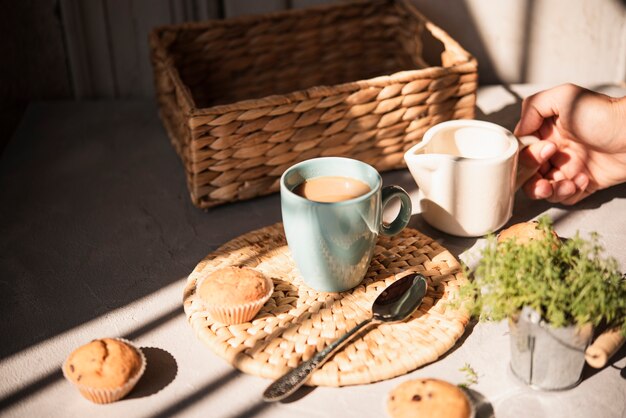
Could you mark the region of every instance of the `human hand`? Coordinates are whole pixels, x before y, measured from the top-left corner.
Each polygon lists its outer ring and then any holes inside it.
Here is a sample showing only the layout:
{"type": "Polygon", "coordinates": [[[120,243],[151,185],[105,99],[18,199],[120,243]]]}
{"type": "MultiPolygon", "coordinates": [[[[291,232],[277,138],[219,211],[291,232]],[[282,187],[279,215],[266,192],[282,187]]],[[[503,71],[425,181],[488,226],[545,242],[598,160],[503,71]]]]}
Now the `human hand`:
{"type": "Polygon", "coordinates": [[[520,154],[520,163],[528,167],[539,168],[538,172],[524,184],[523,189],[528,196],[534,199],[546,199],[551,202],[569,205],[578,202],[596,191],[626,181],[626,98],[616,99],[569,83],[536,94],[523,100],[520,120],[515,130],[516,136],[534,135],[542,140],[525,148],[520,154]]]}

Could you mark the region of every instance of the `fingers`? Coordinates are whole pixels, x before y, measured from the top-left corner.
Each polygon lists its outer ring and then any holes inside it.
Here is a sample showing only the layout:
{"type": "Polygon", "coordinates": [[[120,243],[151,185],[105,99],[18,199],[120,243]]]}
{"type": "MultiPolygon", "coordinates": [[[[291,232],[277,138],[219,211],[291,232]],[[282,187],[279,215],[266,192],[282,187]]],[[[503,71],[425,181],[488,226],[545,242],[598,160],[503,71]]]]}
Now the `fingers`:
{"type": "Polygon", "coordinates": [[[523,185],[523,189],[527,196],[532,199],[537,200],[542,199],[546,199],[552,196],[553,192],[552,185],[548,180],[544,178],[538,173],[532,177],[523,185]]]}
{"type": "Polygon", "coordinates": [[[550,170],[552,166],[549,162],[550,158],[556,153],[557,148],[551,141],[539,141],[524,148],[520,153],[519,159],[520,167],[520,171],[534,172],[522,187],[525,193],[533,200],[550,198],[553,194],[552,184],[544,177],[550,170]]]}
{"type": "Polygon", "coordinates": [[[524,148],[520,153],[519,159],[520,163],[529,168],[535,168],[539,169],[546,166],[552,156],[558,151],[556,146],[553,142],[547,141],[540,141],[532,144],[524,148]]]}
{"type": "Polygon", "coordinates": [[[538,172],[534,177],[527,181],[523,188],[524,192],[532,199],[545,199],[550,202],[568,205],[574,204],[583,199],[591,194],[589,187],[589,179],[587,175],[583,173],[579,173],[575,178],[571,180],[565,177],[563,173],[557,170],[553,170],[546,176],[550,178],[543,177],[538,172]]]}
{"type": "Polygon", "coordinates": [[[532,199],[545,199],[553,203],[574,204],[592,193],[589,189],[590,180],[586,172],[584,161],[570,149],[561,150],[550,140],[543,140],[532,144],[521,151],[519,159],[520,163],[520,170],[534,170],[535,174],[527,180],[523,187],[524,192],[532,199]]]}
{"type": "Polygon", "coordinates": [[[585,174],[581,173],[573,180],[567,179],[553,182],[552,185],[553,193],[547,200],[554,203],[559,203],[565,205],[573,205],[591,194],[587,187],[589,183],[588,177],[585,174]]]}
{"type": "Polygon", "coordinates": [[[584,173],[580,173],[574,177],[573,181],[576,185],[578,189],[587,191],[589,187],[590,183],[590,178],[584,173]]]}
{"type": "Polygon", "coordinates": [[[574,197],[577,192],[576,186],[571,180],[565,179],[566,180],[553,181],[551,182],[552,188],[552,195],[546,198],[549,202],[556,203],[561,203],[569,199],[574,197]]]}
{"type": "Polygon", "coordinates": [[[516,181],[516,187],[522,186],[530,180],[534,178],[534,174],[538,172],[543,174],[550,168],[549,160],[556,151],[556,146],[552,143],[548,141],[539,141],[524,148],[520,151],[519,158],[519,164],[516,181]]]}
{"type": "Polygon", "coordinates": [[[527,196],[534,200],[544,199],[552,203],[558,203],[566,205],[571,205],[579,201],[590,194],[585,189],[581,189],[571,180],[550,181],[537,174],[536,177],[530,180],[524,185],[523,189],[527,196]]]}
{"type": "Polygon", "coordinates": [[[561,172],[567,178],[573,180],[575,176],[585,170],[585,164],[584,159],[586,155],[578,155],[570,149],[561,149],[554,154],[550,159],[550,163],[553,168],[561,172]]]}
{"type": "Polygon", "coordinates": [[[589,178],[585,173],[580,173],[571,181],[575,184],[576,192],[572,195],[566,198],[564,198],[559,202],[565,205],[570,205],[574,204],[583,199],[591,194],[588,186],[590,182],[589,178]]]}

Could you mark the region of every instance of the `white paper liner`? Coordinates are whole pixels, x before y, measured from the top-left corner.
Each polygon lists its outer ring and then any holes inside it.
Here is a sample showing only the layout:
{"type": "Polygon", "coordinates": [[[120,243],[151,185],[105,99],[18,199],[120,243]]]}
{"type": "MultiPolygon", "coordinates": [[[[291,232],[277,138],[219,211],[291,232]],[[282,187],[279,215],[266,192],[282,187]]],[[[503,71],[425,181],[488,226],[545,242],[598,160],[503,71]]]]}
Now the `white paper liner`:
{"type": "Polygon", "coordinates": [[[118,388],[94,388],[73,382],[65,373],[67,358],[62,367],[64,377],[74,385],[86,399],[98,404],[105,404],[114,402],[121,399],[131,391],[144,373],[147,363],[144,353],[138,347],[128,340],[121,338],[111,338],[120,341],[126,344],[135,350],[140,356],[141,362],[139,370],[129,380],[126,384],[118,388]]]}

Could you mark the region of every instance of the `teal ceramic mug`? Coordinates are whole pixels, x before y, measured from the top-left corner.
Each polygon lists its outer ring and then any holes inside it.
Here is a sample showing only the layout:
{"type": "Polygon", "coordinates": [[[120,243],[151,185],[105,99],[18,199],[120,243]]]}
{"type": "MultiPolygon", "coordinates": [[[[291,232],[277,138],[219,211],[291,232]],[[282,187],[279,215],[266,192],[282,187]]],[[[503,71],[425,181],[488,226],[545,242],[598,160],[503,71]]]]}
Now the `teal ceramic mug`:
{"type": "Polygon", "coordinates": [[[391,236],[400,232],[409,223],[412,208],[410,196],[399,186],[382,186],[382,179],[377,170],[365,163],[354,159],[335,157],[309,159],[288,168],[282,176],[280,182],[282,219],[289,248],[298,269],[305,283],[316,291],[337,292],[346,291],[358,285],[365,278],[379,234],[391,236]],[[321,202],[306,198],[296,193],[303,182],[328,176],[347,178],[365,183],[367,192],[356,197],[334,202],[321,202]],[[391,223],[383,223],[382,216],[383,210],[393,198],[399,198],[401,205],[399,213],[391,223]]]}

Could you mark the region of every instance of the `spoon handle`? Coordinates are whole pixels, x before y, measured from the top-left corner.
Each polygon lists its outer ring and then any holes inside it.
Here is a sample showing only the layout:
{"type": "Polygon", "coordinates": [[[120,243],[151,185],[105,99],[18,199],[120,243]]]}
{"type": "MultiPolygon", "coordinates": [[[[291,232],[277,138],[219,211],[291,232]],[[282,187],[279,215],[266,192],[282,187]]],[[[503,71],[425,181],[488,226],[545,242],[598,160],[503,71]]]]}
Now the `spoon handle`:
{"type": "Polygon", "coordinates": [[[263,394],[263,400],[267,402],[279,401],[289,396],[305,383],[311,373],[321,366],[336,352],[340,349],[356,335],[359,331],[372,322],[373,318],[371,317],[358,324],[345,334],[336,340],[323,350],[315,355],[310,359],[301,363],[295,368],[291,370],[270,384],[263,394]]]}

